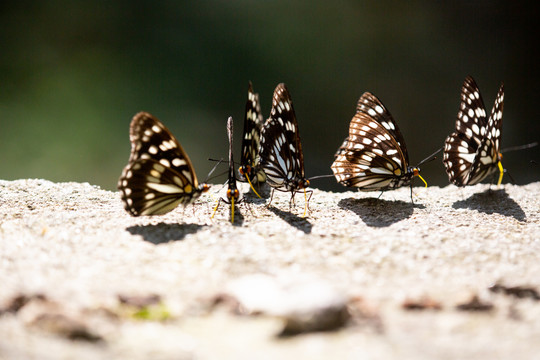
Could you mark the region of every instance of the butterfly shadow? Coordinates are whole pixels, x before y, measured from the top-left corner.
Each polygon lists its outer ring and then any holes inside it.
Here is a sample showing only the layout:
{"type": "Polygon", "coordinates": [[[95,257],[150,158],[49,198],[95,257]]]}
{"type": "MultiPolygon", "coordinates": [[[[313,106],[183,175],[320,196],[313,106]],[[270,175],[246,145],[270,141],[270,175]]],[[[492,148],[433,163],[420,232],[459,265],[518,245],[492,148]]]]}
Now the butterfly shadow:
{"type": "Polygon", "coordinates": [[[152,243],[156,245],[173,241],[182,241],[187,235],[195,233],[201,229],[204,225],[194,224],[180,224],[158,223],[160,224],[136,225],[128,227],[125,229],[133,235],[141,235],[145,241],[152,243]]]}
{"type": "Polygon", "coordinates": [[[510,198],[505,189],[493,190],[489,189],[481,193],[475,193],[467,199],[454,202],[452,206],[455,209],[461,209],[465,208],[489,214],[497,213],[505,216],[512,217],[521,222],[526,221],[526,214],[517,202],[510,198]]]}
{"type": "MultiPolygon", "coordinates": [[[[242,226],[244,222],[245,217],[240,210],[240,207],[244,208],[244,212],[248,211],[252,212],[249,202],[246,201],[245,195],[241,200],[242,201],[235,202],[234,209],[234,222],[231,224],[234,226],[242,226]]],[[[228,216],[227,220],[230,221],[232,220],[231,205],[228,201],[221,197],[220,203],[224,203],[221,206],[225,205],[224,209],[227,209],[222,211],[228,212],[228,216]]],[[[221,207],[219,203],[216,212],[221,207]]]]}
{"type": "Polygon", "coordinates": [[[413,213],[415,208],[423,209],[426,207],[421,204],[416,204],[399,200],[390,201],[376,198],[363,198],[359,199],[355,198],[347,198],[339,201],[338,204],[342,209],[348,210],[353,212],[359,216],[365,224],[371,227],[386,227],[405,219],[409,218],[413,213]]]}
{"type": "Polygon", "coordinates": [[[290,225],[302,231],[306,234],[310,234],[312,230],[313,225],[305,218],[286,211],[281,210],[271,205],[268,209],[278,216],[290,225]]]}
{"type": "Polygon", "coordinates": [[[264,205],[269,197],[269,196],[266,197],[261,194],[261,198],[258,197],[250,191],[249,193],[245,193],[243,194],[244,198],[243,198],[245,203],[255,204],[258,205],[264,205]]]}
{"type": "Polygon", "coordinates": [[[269,200],[271,193],[271,187],[266,184],[267,183],[259,184],[258,183],[254,185],[254,187],[260,196],[260,198],[255,194],[251,188],[248,189],[250,190],[245,191],[243,195],[249,202],[259,204],[265,203],[268,198],[269,200]]]}

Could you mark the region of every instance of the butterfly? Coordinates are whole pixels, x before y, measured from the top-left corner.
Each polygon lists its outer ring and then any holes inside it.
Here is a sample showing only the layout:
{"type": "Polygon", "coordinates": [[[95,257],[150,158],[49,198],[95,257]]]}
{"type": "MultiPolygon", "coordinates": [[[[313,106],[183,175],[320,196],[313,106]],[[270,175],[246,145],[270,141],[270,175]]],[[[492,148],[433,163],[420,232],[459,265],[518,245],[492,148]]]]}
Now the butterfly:
{"type": "Polygon", "coordinates": [[[227,131],[229,142],[229,163],[228,184],[228,188],[226,194],[226,198],[219,198],[218,202],[215,207],[213,213],[212,218],[217,210],[221,201],[231,205],[231,222],[234,223],[234,206],[242,201],[242,195],[237,187],[237,181],[234,167],[233,152],[233,121],[232,117],[229,117],[227,123],[227,131]]]}
{"type": "Polygon", "coordinates": [[[266,181],[273,188],[272,195],[274,190],[292,193],[291,201],[293,201],[295,193],[304,189],[306,200],[306,206],[305,211],[307,211],[308,201],[305,189],[309,186],[309,180],[305,179],[303,156],[299,133],[298,126],[290,94],[284,83],[280,83],[276,88],[273,95],[271,114],[263,126],[261,133],[261,144],[259,152],[259,164],[266,174],[266,181]]]}
{"type": "Polygon", "coordinates": [[[500,151],[500,142],[502,123],[504,92],[504,84],[500,86],[489,118],[486,118],[485,106],[476,83],[471,76],[466,76],[461,92],[461,103],[456,122],[456,131],[449,135],[445,142],[443,161],[450,182],[458,186],[463,186],[477,184],[490,175],[499,170],[498,186],[502,181],[504,170],[501,163],[502,155],[500,151]]]}
{"type": "Polygon", "coordinates": [[[194,170],[189,158],[179,143],[171,133],[157,118],[146,112],[139,112],[133,118],[130,125],[131,154],[127,166],[124,168],[118,183],[125,209],[133,216],[148,215],[159,215],[164,214],[174,209],[180,204],[186,205],[192,202],[209,189],[209,184],[199,184],[194,170]]]}
{"type": "Polygon", "coordinates": [[[251,82],[249,82],[248,95],[248,99],[246,103],[242,144],[242,148],[241,165],[239,169],[239,181],[248,182],[255,193],[259,196],[253,187],[253,184],[262,183],[266,181],[266,176],[263,170],[257,165],[257,161],[260,145],[260,135],[263,123],[263,118],[261,112],[258,93],[254,93],[251,82]]]}
{"type": "Polygon", "coordinates": [[[360,98],[357,104],[356,113],[350,122],[349,135],[344,141],[338,150],[331,168],[337,181],[341,184],[348,187],[357,187],[363,191],[387,190],[394,189],[410,184],[413,177],[417,176],[425,182],[419,174],[420,168],[409,166],[408,152],[402,135],[391,114],[378,98],[369,92],[365,92],[360,98]]]}

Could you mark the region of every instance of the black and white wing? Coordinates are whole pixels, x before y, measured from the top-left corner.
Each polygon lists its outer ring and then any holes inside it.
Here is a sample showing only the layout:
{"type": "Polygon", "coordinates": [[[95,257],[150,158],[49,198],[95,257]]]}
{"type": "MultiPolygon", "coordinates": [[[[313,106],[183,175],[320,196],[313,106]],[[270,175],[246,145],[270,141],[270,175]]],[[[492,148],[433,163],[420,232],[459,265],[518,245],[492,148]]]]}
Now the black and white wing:
{"type": "Polygon", "coordinates": [[[241,154],[241,165],[239,169],[239,180],[245,182],[249,180],[250,184],[264,182],[266,178],[264,171],[257,165],[257,160],[260,147],[260,136],[263,123],[263,118],[261,112],[258,94],[254,92],[250,81],[248,92],[248,99],[246,104],[241,154]]]}
{"type": "Polygon", "coordinates": [[[351,121],[348,136],[336,153],[334,162],[331,167],[337,181],[347,187],[357,187],[363,191],[385,190],[394,189],[409,184],[413,176],[418,175],[419,169],[409,167],[408,154],[403,137],[395,121],[390,113],[378,98],[369,92],[365,92],[359,99],[356,113],[351,121]]]}
{"type": "Polygon", "coordinates": [[[189,158],[179,143],[166,127],[156,118],[147,112],[140,112],[134,116],[130,126],[131,153],[128,164],[124,169],[118,183],[125,209],[133,216],[148,215],[158,215],[166,213],[172,210],[180,204],[186,205],[192,202],[210,187],[205,184],[199,184],[194,170],[189,158]]]}
{"type": "Polygon", "coordinates": [[[304,169],[303,156],[297,122],[291,98],[285,84],[281,83],[275,89],[272,102],[272,108],[270,116],[264,125],[261,133],[260,164],[266,175],[267,183],[276,190],[290,192],[295,192],[308,186],[310,182],[305,178],[304,169]]]}
{"type": "Polygon", "coordinates": [[[500,164],[500,140],[502,125],[502,117],[504,94],[504,85],[500,87],[489,119],[486,118],[485,107],[478,86],[472,77],[468,76],[464,82],[461,93],[461,102],[456,123],[456,131],[446,138],[443,158],[443,162],[450,182],[458,186],[473,185],[480,182],[491,174],[502,168],[500,164]]]}

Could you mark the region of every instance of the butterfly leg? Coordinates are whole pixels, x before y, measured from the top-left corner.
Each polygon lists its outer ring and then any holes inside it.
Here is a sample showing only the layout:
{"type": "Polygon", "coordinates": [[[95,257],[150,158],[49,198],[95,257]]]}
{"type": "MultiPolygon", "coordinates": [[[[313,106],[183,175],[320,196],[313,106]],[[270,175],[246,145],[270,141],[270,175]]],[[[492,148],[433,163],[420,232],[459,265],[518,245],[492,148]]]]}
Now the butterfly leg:
{"type": "Polygon", "coordinates": [[[266,207],[267,209],[270,205],[272,201],[275,189],[272,189],[270,200],[268,204],[267,203],[266,207]]]}
{"type": "Polygon", "coordinates": [[[246,207],[247,207],[250,212],[253,217],[254,215],[253,211],[252,209],[249,203],[250,202],[245,202],[246,207]]]}
{"type": "Polygon", "coordinates": [[[295,196],[296,192],[293,191],[292,194],[291,198],[289,202],[289,211],[291,212],[294,205],[294,207],[296,206],[295,201],[295,196]]]}
{"type": "Polygon", "coordinates": [[[309,206],[309,202],[313,194],[313,190],[310,190],[306,191],[305,189],[304,193],[305,199],[305,207],[304,216],[302,217],[306,217],[306,213],[309,213],[310,211],[309,206]],[[307,196],[307,193],[309,193],[309,196],[307,196]]]}
{"type": "Polygon", "coordinates": [[[221,196],[218,200],[216,205],[213,210],[211,217],[212,220],[219,206],[222,199],[221,200],[221,196]]]}
{"type": "Polygon", "coordinates": [[[381,192],[377,198],[378,199],[380,199],[384,192],[385,191],[381,191],[381,192]]]}
{"type": "Polygon", "coordinates": [[[411,181],[410,188],[410,193],[411,203],[414,204],[413,195],[413,186],[411,181]]]}
{"type": "Polygon", "coordinates": [[[506,173],[510,179],[512,184],[515,185],[516,185],[516,182],[515,181],[508,170],[509,169],[504,169],[504,173],[506,173]]]}

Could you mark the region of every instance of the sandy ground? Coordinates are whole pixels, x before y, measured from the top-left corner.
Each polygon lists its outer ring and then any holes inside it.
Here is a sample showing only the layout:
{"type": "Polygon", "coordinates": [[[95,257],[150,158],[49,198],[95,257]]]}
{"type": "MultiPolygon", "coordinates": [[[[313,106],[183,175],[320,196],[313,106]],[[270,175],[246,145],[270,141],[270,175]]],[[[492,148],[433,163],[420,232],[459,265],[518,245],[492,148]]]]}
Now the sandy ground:
{"type": "Polygon", "coordinates": [[[230,221],[230,206],[223,203],[212,220],[210,216],[221,186],[216,186],[193,205],[162,216],[133,218],[125,212],[118,194],[80,183],[54,183],[44,180],[0,181],[0,359],[360,359],[534,359],[540,352],[540,182],[519,186],[491,187],[479,185],[462,189],[454,187],[415,188],[414,205],[406,189],[380,194],[351,192],[333,193],[314,190],[308,217],[303,218],[304,196],[297,195],[296,206],[289,210],[289,194],[277,193],[271,206],[266,209],[264,200],[250,199],[237,207],[234,225],[230,221]]]}

